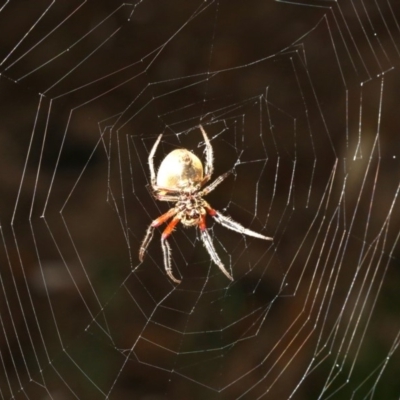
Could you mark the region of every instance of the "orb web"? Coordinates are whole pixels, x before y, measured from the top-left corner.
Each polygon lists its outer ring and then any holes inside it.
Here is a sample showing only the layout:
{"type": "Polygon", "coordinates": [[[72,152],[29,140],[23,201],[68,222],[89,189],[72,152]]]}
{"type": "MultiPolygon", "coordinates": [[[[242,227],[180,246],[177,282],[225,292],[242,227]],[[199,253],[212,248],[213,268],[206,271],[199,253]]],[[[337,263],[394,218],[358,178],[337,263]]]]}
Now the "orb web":
{"type": "Polygon", "coordinates": [[[165,2],[143,0],[132,3],[81,1],[40,1],[35,3],[6,1],[0,9],[2,31],[1,70],[1,173],[0,366],[0,397],[5,399],[168,398],[262,399],[365,399],[398,398],[400,390],[398,382],[400,330],[396,292],[400,278],[398,264],[398,236],[399,146],[396,138],[399,55],[399,11],[393,1],[307,1],[301,2],[179,1],[165,2]],[[214,150],[213,180],[230,170],[231,174],[205,198],[212,207],[252,230],[274,238],[270,243],[234,232],[207,218],[207,228],[218,254],[234,280],[230,281],[212,261],[203,245],[198,228],[178,225],[169,238],[173,273],[183,281],[177,285],[166,275],[160,241],[164,226],[157,228],[142,263],[137,256],[148,224],[174,205],[156,200],[151,191],[148,155],[158,135],[163,134],[154,159],[156,170],[169,151],[185,147],[205,162],[206,156],[200,125],[205,127],[214,150]]]}

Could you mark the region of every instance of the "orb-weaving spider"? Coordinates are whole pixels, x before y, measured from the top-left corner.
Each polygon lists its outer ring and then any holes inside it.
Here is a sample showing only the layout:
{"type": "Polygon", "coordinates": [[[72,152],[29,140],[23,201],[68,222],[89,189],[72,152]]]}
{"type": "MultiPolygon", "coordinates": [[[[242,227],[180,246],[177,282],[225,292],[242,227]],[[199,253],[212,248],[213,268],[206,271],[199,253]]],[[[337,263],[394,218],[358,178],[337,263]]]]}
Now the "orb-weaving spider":
{"type": "Polygon", "coordinates": [[[153,162],[154,156],[163,134],[159,135],[149,154],[148,160],[150,172],[150,179],[154,197],[158,200],[163,201],[175,202],[175,206],[153,221],[149,226],[139,251],[139,258],[142,262],[145,252],[153,236],[154,228],[173,218],[162,233],[161,240],[165,270],[170,279],[176,283],[182,282],[175,278],[172,272],[171,261],[171,250],[167,239],[179,221],[186,227],[197,225],[200,229],[201,237],[204,245],[213,261],[229,279],[233,281],[232,277],[225,268],[216,251],[206,227],[206,217],[207,213],[215,219],[215,221],[228,228],[237,232],[265,240],[273,240],[273,239],[248,229],[212,208],[203,198],[206,195],[216,188],[231,172],[226,173],[220,176],[208,186],[201,189],[211,178],[213,171],[213,150],[207,134],[201,125],[200,126],[206,148],[205,174],[203,177],[203,165],[198,157],[186,149],[176,149],[169,153],[162,162],[156,176],[153,162]]]}

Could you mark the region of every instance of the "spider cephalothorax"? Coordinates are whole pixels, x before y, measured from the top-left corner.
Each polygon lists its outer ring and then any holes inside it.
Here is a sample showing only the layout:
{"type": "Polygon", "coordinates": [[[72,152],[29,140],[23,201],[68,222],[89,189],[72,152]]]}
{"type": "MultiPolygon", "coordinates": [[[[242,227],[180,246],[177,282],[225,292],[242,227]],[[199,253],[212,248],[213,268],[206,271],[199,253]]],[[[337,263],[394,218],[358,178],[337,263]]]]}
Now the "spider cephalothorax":
{"type": "Polygon", "coordinates": [[[191,226],[198,225],[202,217],[206,215],[206,209],[207,203],[202,199],[201,195],[198,190],[191,191],[185,191],[180,195],[178,200],[175,206],[179,211],[176,216],[179,217],[181,222],[185,226],[191,226]]]}
{"type": "Polygon", "coordinates": [[[179,222],[188,227],[197,225],[200,230],[202,241],[213,261],[229,279],[234,280],[225,268],[216,252],[210,236],[206,228],[206,215],[208,214],[213,217],[215,221],[228,228],[243,234],[266,240],[272,240],[272,238],[262,235],[246,228],[215,210],[202,198],[217,187],[230,173],[225,173],[209,185],[201,189],[210,180],[213,170],[213,149],[206,133],[202,126],[200,125],[206,147],[206,161],[204,175],[202,163],[198,157],[186,149],[177,149],[169,153],[162,162],[156,176],[153,161],[155,153],[161,139],[161,133],[153,146],[148,158],[150,173],[151,184],[155,198],[161,201],[175,202],[175,206],[153,221],[149,226],[139,251],[139,259],[143,262],[144,254],[153,236],[154,228],[172,218],[162,234],[161,242],[164,258],[164,266],[169,277],[176,283],[181,282],[173,276],[171,265],[170,246],[166,240],[179,222]]]}

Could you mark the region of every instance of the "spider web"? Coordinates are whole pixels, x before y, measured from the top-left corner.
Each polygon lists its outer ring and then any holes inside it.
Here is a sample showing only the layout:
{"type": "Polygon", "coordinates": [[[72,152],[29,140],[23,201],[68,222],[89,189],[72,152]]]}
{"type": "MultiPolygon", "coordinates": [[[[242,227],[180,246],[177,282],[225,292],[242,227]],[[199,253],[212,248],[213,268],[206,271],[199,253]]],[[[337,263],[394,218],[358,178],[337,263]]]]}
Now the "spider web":
{"type": "Polygon", "coordinates": [[[134,3],[82,1],[13,1],[7,0],[0,8],[1,34],[1,154],[0,385],[0,399],[120,399],[135,398],[186,399],[388,399],[400,397],[399,368],[400,321],[397,294],[399,285],[398,240],[399,142],[397,138],[400,11],[395,1],[301,1],[297,2],[140,0],[134,3]],[[174,205],[154,200],[149,185],[148,154],[159,134],[164,133],[155,157],[156,167],[172,149],[187,148],[205,161],[201,123],[207,132],[214,150],[214,179],[229,170],[233,173],[206,197],[211,206],[250,229],[275,239],[271,243],[230,231],[208,218],[207,226],[217,252],[234,280],[230,282],[211,261],[196,229],[178,226],[170,238],[173,272],[183,282],[176,286],[165,273],[160,242],[162,229],[157,229],[142,264],[137,255],[148,224],[174,205]]]}

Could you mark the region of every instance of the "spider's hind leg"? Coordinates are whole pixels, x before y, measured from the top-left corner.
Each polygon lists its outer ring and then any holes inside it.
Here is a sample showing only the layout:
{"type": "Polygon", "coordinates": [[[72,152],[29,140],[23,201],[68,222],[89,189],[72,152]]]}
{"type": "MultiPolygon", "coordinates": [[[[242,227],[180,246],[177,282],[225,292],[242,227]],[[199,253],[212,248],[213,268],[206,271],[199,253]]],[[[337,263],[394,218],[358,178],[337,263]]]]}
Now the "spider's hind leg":
{"type": "Polygon", "coordinates": [[[175,278],[172,272],[171,259],[171,249],[169,244],[166,239],[172,232],[174,228],[178,223],[180,221],[180,217],[176,216],[172,220],[165,229],[161,237],[161,244],[163,252],[164,266],[167,274],[172,281],[178,284],[182,281],[176,278],[175,278]]]}
{"type": "Polygon", "coordinates": [[[202,240],[205,247],[214,263],[216,264],[225,275],[226,277],[232,281],[233,281],[233,278],[225,268],[224,264],[223,264],[218,255],[212,242],[212,240],[206,228],[205,220],[205,216],[204,215],[199,225],[202,240]]]}
{"type": "Polygon", "coordinates": [[[139,259],[142,263],[143,262],[144,256],[147,248],[153,237],[154,233],[154,228],[151,223],[147,228],[145,236],[140,247],[139,252],[139,259]]]}
{"type": "Polygon", "coordinates": [[[148,226],[146,233],[141,245],[139,252],[139,259],[142,263],[146,250],[153,237],[154,232],[154,228],[157,227],[165,222],[170,218],[174,216],[178,211],[176,208],[171,208],[171,209],[167,211],[167,212],[156,219],[148,226]]]}
{"type": "Polygon", "coordinates": [[[217,222],[227,228],[242,234],[265,240],[272,241],[273,239],[272,237],[268,237],[263,235],[259,233],[246,228],[237,222],[215,210],[209,207],[208,212],[215,220],[217,222]]]}

